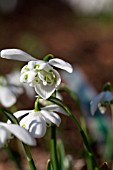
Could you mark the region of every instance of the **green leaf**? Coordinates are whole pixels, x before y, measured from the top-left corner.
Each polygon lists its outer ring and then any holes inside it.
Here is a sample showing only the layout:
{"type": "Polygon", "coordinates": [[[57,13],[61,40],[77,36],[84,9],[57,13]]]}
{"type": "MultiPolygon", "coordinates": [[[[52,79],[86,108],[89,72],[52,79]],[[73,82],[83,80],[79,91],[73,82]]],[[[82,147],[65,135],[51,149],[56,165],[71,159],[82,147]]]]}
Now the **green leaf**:
{"type": "Polygon", "coordinates": [[[50,158],[47,162],[46,169],[47,170],[53,170],[51,161],[50,158]]]}
{"type": "Polygon", "coordinates": [[[4,113],[7,118],[13,123],[15,124],[19,124],[18,120],[13,114],[13,113],[8,110],[4,108],[0,108],[0,112],[4,113]]]}
{"type": "Polygon", "coordinates": [[[65,103],[59,99],[52,96],[48,99],[48,100],[56,104],[62,108],[67,112],[68,116],[70,116],[79,129],[80,130],[82,130],[80,125],[78,121],[75,116],[71,113],[70,109],[65,105],[67,104],[63,104],[65,103]]]}
{"type": "Polygon", "coordinates": [[[59,166],[60,170],[65,170],[64,164],[65,154],[64,146],[62,140],[58,140],[57,144],[58,156],[59,166]]]}
{"type": "Polygon", "coordinates": [[[97,169],[98,170],[99,170],[95,157],[94,153],[93,153],[90,145],[86,135],[80,124],[74,115],[73,113],[72,115],[72,113],[68,107],[59,99],[52,96],[48,99],[48,100],[56,104],[62,108],[64,109],[74,122],[76,126],[77,126],[80,131],[80,133],[81,135],[87,150],[88,154],[92,161],[95,169],[96,167],[97,169]]]}

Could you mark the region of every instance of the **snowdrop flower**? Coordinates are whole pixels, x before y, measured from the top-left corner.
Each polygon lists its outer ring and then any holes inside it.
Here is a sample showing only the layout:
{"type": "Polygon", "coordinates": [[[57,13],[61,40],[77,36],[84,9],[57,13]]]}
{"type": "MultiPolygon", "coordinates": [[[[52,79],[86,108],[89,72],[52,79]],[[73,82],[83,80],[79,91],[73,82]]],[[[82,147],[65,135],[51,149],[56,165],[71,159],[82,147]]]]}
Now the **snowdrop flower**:
{"type": "Polygon", "coordinates": [[[62,60],[57,58],[53,59],[51,59],[47,62],[46,62],[42,60],[38,60],[25,52],[21,50],[17,49],[7,49],[1,51],[1,57],[4,58],[17,60],[24,61],[28,61],[28,64],[23,67],[21,71],[20,81],[26,83],[27,83],[31,86],[34,87],[37,94],[44,99],[45,99],[49,98],[56,89],[57,89],[61,82],[61,78],[59,74],[53,67],[53,66],[64,70],[70,73],[72,73],[73,70],[71,65],[68,63],[62,60]]]}
{"type": "Polygon", "coordinates": [[[100,112],[103,114],[105,113],[107,106],[111,104],[113,100],[113,92],[106,90],[108,91],[103,91],[98,95],[91,101],[91,114],[94,115],[94,114],[99,107],[100,112]]]}
{"type": "Polygon", "coordinates": [[[17,87],[17,86],[13,84],[8,81],[7,77],[1,76],[0,77],[0,100],[1,104],[5,107],[11,107],[12,105],[16,103],[17,99],[18,96],[23,93],[23,89],[21,87],[17,87]]]}
{"type": "Polygon", "coordinates": [[[67,115],[65,111],[58,106],[56,105],[48,105],[50,106],[46,106],[42,108],[41,109],[40,111],[30,110],[23,110],[15,112],[14,115],[16,118],[20,119],[20,125],[28,130],[34,138],[40,138],[44,136],[46,132],[47,126],[47,124],[51,125],[52,123],[56,125],[57,126],[59,126],[61,122],[61,120],[60,116],[56,113],[54,112],[58,112],[61,113],[65,115],[67,115]],[[24,115],[24,119],[23,117],[24,115]]]}
{"type": "Polygon", "coordinates": [[[9,140],[12,138],[12,135],[16,136],[18,139],[28,145],[32,145],[30,146],[36,145],[36,141],[30,134],[27,130],[20,126],[15,124],[9,124],[1,122],[0,123],[0,148],[4,146],[7,142],[9,140]]]}

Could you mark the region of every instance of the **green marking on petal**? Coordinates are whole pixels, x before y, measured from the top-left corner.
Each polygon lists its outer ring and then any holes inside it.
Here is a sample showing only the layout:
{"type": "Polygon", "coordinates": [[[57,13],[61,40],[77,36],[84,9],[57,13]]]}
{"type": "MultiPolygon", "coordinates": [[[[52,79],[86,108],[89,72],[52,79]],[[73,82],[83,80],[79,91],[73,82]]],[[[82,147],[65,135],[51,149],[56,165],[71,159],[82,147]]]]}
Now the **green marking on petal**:
{"type": "Polygon", "coordinates": [[[25,128],[27,126],[24,124],[21,126],[25,128]]]}
{"type": "Polygon", "coordinates": [[[28,80],[28,74],[25,75],[25,80],[28,80]]]}
{"type": "Polygon", "coordinates": [[[34,69],[39,69],[40,67],[39,63],[38,65],[37,63],[35,66],[34,64],[34,69]]]}

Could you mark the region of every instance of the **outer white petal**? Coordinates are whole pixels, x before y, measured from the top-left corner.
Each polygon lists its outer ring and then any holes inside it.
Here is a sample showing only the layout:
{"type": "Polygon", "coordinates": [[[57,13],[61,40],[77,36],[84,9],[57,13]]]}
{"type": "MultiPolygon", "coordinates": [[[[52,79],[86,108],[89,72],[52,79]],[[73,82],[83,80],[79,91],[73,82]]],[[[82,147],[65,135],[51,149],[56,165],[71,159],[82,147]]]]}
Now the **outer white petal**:
{"type": "Polygon", "coordinates": [[[66,111],[59,106],[55,104],[51,104],[53,105],[49,105],[41,108],[43,109],[41,110],[54,111],[55,111],[63,114],[67,116],[68,116],[67,112],[64,112],[66,111]]]}
{"type": "Polygon", "coordinates": [[[99,102],[103,99],[105,92],[102,92],[94,98],[91,102],[90,104],[92,105],[90,105],[91,109],[91,114],[94,115],[98,107],[99,102]]]}
{"type": "Polygon", "coordinates": [[[27,53],[19,49],[5,49],[1,51],[1,57],[3,58],[15,60],[24,61],[36,60],[36,59],[27,53]]]}
{"type": "Polygon", "coordinates": [[[1,87],[0,90],[0,100],[2,105],[6,107],[10,107],[14,104],[16,103],[16,97],[11,91],[8,87],[1,87]]]}
{"type": "Polygon", "coordinates": [[[41,113],[44,117],[46,121],[46,122],[50,123],[51,122],[57,125],[58,127],[60,125],[61,121],[61,119],[58,114],[57,114],[53,112],[49,112],[45,110],[41,110],[41,113]]]}
{"type": "Polygon", "coordinates": [[[8,131],[15,136],[20,140],[25,143],[29,145],[33,145],[31,146],[36,145],[36,141],[30,134],[27,130],[22,127],[18,125],[14,124],[0,123],[3,127],[6,127],[4,128],[8,130],[6,131],[8,131]]]}
{"type": "Polygon", "coordinates": [[[15,112],[14,115],[17,119],[20,118],[28,113],[30,113],[34,110],[22,110],[15,112]]]}
{"type": "Polygon", "coordinates": [[[63,60],[56,58],[54,59],[49,60],[49,64],[56,67],[64,70],[70,73],[74,72],[73,71],[73,67],[72,69],[71,63],[70,65],[68,62],[66,62],[63,60]]]}
{"type": "Polygon", "coordinates": [[[7,140],[8,139],[11,137],[11,133],[4,128],[5,127],[0,126],[0,148],[3,147],[7,140]]]}

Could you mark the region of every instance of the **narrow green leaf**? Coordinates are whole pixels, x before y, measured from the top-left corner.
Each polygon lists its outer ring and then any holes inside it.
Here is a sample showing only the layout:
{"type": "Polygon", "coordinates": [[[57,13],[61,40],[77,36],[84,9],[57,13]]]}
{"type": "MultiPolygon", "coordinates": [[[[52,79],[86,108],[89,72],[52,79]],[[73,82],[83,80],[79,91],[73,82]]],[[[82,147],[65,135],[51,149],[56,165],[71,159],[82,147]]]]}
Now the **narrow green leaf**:
{"type": "Polygon", "coordinates": [[[13,123],[15,124],[19,124],[18,120],[13,114],[13,113],[8,110],[4,108],[0,108],[0,112],[4,113],[7,118],[13,123]]]}
{"type": "Polygon", "coordinates": [[[58,156],[59,166],[60,170],[65,170],[64,164],[65,154],[64,146],[62,140],[58,140],[57,144],[58,156]]]}
{"type": "Polygon", "coordinates": [[[72,115],[72,113],[68,107],[59,99],[52,96],[48,99],[48,100],[56,104],[62,108],[64,109],[74,122],[76,126],[77,126],[80,131],[80,133],[81,135],[87,150],[88,154],[89,155],[91,159],[95,169],[98,170],[99,170],[95,157],[94,153],[93,153],[90,145],[86,135],[79,122],[74,115],[73,113],[72,115]]]}
{"type": "Polygon", "coordinates": [[[50,158],[47,162],[46,169],[47,170],[53,170],[51,161],[50,158]]]}
{"type": "Polygon", "coordinates": [[[73,120],[75,124],[76,124],[80,131],[81,130],[82,130],[80,125],[78,121],[75,117],[71,112],[70,109],[65,105],[67,104],[63,104],[65,103],[59,99],[55,97],[51,96],[48,100],[56,104],[62,108],[67,112],[68,116],[70,116],[73,120]]]}

